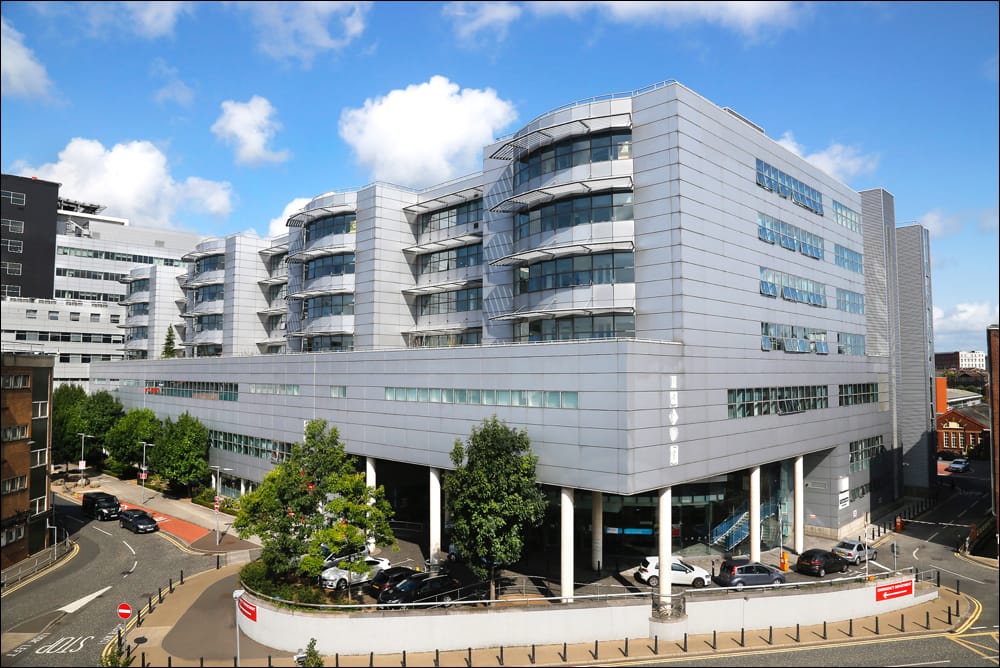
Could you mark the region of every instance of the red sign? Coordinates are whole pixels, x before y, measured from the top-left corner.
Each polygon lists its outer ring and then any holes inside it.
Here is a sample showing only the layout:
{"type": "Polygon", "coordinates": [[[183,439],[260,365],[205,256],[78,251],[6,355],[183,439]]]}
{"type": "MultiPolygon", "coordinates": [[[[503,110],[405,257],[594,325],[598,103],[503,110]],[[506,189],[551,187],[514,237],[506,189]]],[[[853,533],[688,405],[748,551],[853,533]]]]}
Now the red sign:
{"type": "Polygon", "coordinates": [[[124,619],[128,619],[132,614],[132,608],[126,603],[121,603],[117,609],[117,613],[120,618],[124,619]]]}
{"type": "Polygon", "coordinates": [[[241,596],[238,600],[238,607],[242,614],[251,621],[256,622],[257,610],[257,606],[247,601],[241,596]]]}
{"type": "Polygon", "coordinates": [[[876,601],[878,602],[913,595],[913,579],[886,585],[877,586],[875,592],[876,601]]]}
{"type": "Polygon", "coordinates": [[[220,505],[218,501],[217,500],[214,504],[214,509],[215,511],[219,511],[220,507],[220,505]]]}
{"type": "Polygon", "coordinates": [[[138,477],[139,477],[140,480],[146,480],[147,478],[147,473],[143,472],[140,472],[138,477]]]}

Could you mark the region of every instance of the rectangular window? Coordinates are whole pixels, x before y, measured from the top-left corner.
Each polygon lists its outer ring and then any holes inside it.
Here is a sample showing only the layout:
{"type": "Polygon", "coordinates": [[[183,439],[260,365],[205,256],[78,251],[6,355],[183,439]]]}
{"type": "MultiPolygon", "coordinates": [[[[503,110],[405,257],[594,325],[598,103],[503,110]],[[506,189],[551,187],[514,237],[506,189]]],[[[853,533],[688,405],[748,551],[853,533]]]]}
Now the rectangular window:
{"type": "Polygon", "coordinates": [[[2,261],[2,272],[7,275],[16,276],[22,275],[22,263],[18,262],[12,262],[2,261]]]}
{"type": "Polygon", "coordinates": [[[80,313],[78,312],[71,312],[70,315],[70,320],[76,322],[80,321],[80,313]]]}
{"type": "Polygon", "coordinates": [[[3,239],[0,243],[3,249],[11,253],[23,253],[23,240],[3,239]]]}
{"type": "Polygon", "coordinates": [[[32,450],[30,454],[31,460],[30,466],[33,468],[47,465],[48,460],[47,457],[48,451],[45,449],[39,449],[37,450],[32,450]]]}
{"type": "Polygon", "coordinates": [[[99,323],[100,321],[100,314],[98,313],[91,313],[90,316],[90,322],[93,323],[99,323]]]}
{"type": "Polygon", "coordinates": [[[24,539],[25,533],[25,527],[23,525],[3,530],[2,537],[2,541],[0,545],[5,546],[20,540],[24,539]]]}
{"type": "Polygon", "coordinates": [[[51,321],[55,321],[59,320],[59,312],[57,311],[49,311],[48,314],[48,319],[51,321]]]}
{"type": "Polygon", "coordinates": [[[21,475],[14,477],[2,480],[2,494],[9,494],[21,491],[27,488],[27,475],[21,475]]]}
{"type": "Polygon", "coordinates": [[[24,221],[8,219],[4,218],[0,227],[5,232],[16,234],[22,234],[24,230],[24,221]]]}
{"type": "Polygon", "coordinates": [[[27,319],[37,319],[38,312],[37,309],[28,309],[25,314],[27,319]]]}
{"type": "Polygon", "coordinates": [[[32,403],[33,413],[32,418],[44,418],[48,417],[48,401],[35,401],[32,403]]]}
{"type": "Polygon", "coordinates": [[[45,496],[42,496],[29,500],[29,512],[32,516],[40,514],[46,511],[47,505],[45,496]]]}

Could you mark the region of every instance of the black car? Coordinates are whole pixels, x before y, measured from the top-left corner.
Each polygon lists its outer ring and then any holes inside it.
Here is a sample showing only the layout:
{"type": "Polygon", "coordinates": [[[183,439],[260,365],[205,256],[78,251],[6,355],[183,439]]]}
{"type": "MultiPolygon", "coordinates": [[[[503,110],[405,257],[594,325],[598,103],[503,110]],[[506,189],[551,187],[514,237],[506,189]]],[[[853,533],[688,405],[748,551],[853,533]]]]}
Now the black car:
{"type": "Polygon", "coordinates": [[[135,533],[148,533],[158,531],[158,524],[154,518],[144,510],[136,509],[128,509],[130,510],[121,511],[119,517],[121,527],[126,528],[135,533]]]}
{"type": "Polygon", "coordinates": [[[740,591],[746,586],[775,585],[786,583],[786,579],[783,573],[770,566],[757,562],[752,562],[745,558],[725,559],[713,581],[723,587],[734,587],[740,591]]]}
{"type": "Polygon", "coordinates": [[[461,586],[458,580],[448,575],[432,575],[425,573],[417,573],[394,586],[381,592],[378,600],[380,605],[394,605],[410,603],[423,603],[436,602],[447,603],[457,598],[458,591],[461,586]]]}
{"type": "Polygon", "coordinates": [[[799,557],[796,563],[795,570],[800,573],[816,575],[822,577],[829,572],[835,572],[846,573],[849,567],[849,562],[836,553],[821,549],[810,549],[803,552],[799,557]]]}
{"type": "Polygon", "coordinates": [[[381,592],[416,574],[416,570],[412,568],[403,566],[397,566],[379,571],[370,582],[369,586],[373,596],[378,597],[381,592]]]}

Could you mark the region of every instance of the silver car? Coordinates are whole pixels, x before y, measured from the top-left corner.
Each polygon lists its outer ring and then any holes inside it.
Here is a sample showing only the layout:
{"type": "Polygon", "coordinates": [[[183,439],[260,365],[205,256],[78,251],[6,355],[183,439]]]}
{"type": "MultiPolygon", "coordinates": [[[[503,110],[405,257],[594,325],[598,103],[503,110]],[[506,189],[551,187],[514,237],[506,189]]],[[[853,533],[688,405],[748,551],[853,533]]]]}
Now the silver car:
{"type": "Polygon", "coordinates": [[[842,540],[832,548],[832,551],[857,566],[862,560],[867,561],[874,561],[877,557],[877,550],[868,546],[864,542],[856,540],[842,540]]]}

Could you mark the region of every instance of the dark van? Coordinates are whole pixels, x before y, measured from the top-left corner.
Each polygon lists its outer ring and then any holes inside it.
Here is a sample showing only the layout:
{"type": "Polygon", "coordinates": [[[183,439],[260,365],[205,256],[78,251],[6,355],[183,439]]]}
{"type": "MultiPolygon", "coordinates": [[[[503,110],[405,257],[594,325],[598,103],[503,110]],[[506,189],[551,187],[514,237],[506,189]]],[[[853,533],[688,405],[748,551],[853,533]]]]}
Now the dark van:
{"type": "Polygon", "coordinates": [[[118,499],[113,495],[103,492],[92,492],[83,495],[82,500],[82,508],[83,514],[101,521],[116,519],[119,517],[120,504],[118,499]]]}

